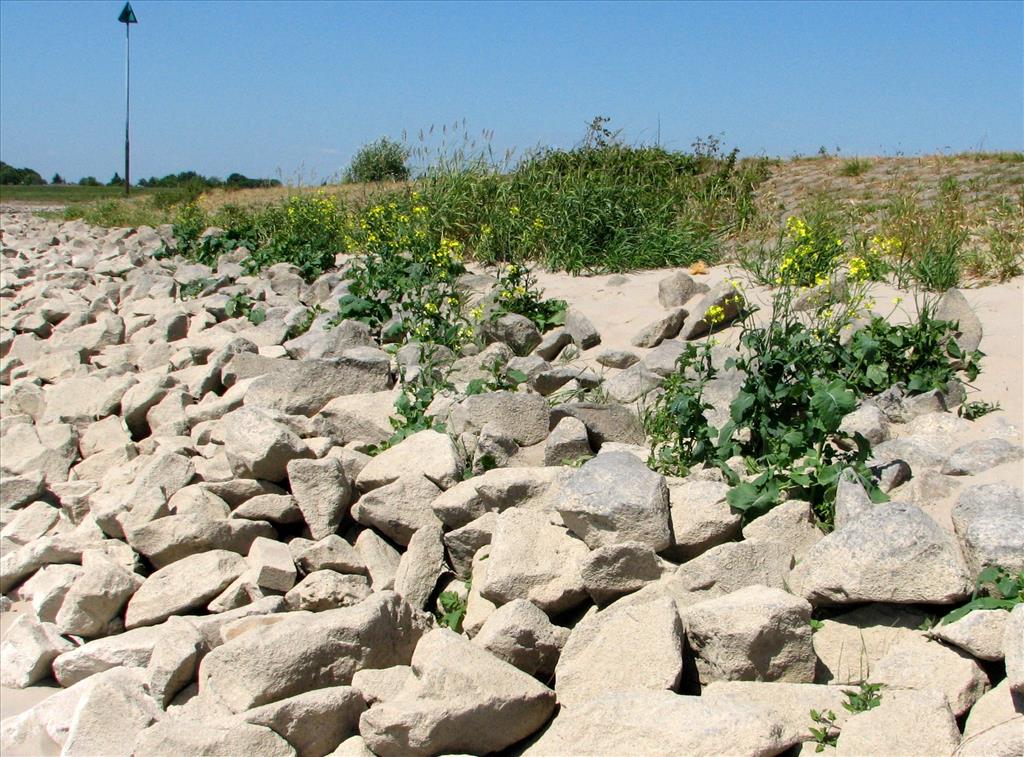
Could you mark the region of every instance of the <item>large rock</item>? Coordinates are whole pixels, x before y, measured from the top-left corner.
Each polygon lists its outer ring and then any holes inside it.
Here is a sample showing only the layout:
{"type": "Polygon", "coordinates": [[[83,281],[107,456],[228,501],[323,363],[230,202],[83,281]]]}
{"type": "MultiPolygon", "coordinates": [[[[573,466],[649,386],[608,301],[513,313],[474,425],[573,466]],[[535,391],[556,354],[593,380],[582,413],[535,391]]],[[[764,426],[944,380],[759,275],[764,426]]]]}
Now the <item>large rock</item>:
{"type": "Polygon", "coordinates": [[[633,455],[624,451],[601,454],[585,463],[562,490],[563,501],[557,507],[567,526],[593,549],[607,545],[631,541],[646,544],[657,552],[666,548],[671,544],[668,492],[664,477],[651,471],[633,455]]]}
{"type": "Polygon", "coordinates": [[[56,617],[56,623],[62,633],[88,637],[101,635],[144,581],[141,577],[125,569],[101,550],[87,550],[83,555],[83,572],[67,593],[59,613],[56,617]]]}
{"type": "Polygon", "coordinates": [[[499,605],[518,599],[528,599],[547,613],[558,613],[578,605],[587,597],[580,571],[581,563],[588,553],[586,545],[549,521],[547,515],[518,509],[509,509],[499,515],[495,524],[485,576],[477,585],[481,596],[499,605]]]}
{"type": "Polygon", "coordinates": [[[1011,691],[1008,680],[1004,680],[984,695],[972,708],[963,729],[963,740],[956,754],[960,757],[968,755],[980,757],[1016,757],[1024,752],[1024,711],[1011,691]]]}
{"type": "Polygon", "coordinates": [[[597,605],[606,605],[621,596],[637,591],[647,584],[660,578],[664,571],[662,562],[648,545],[635,542],[625,542],[602,547],[591,552],[581,564],[581,575],[587,592],[597,605]]]}
{"type": "Polygon", "coordinates": [[[751,586],[727,595],[697,603],[682,611],[688,645],[693,651],[701,684],[719,680],[785,681],[807,683],[814,681],[816,659],[813,650],[810,625],[811,607],[808,602],[783,591],[762,586],[751,586]]]}
{"type": "Polygon", "coordinates": [[[121,666],[143,668],[149,664],[154,647],[163,631],[160,627],[142,627],[119,634],[93,640],[60,655],[53,663],[54,676],[62,686],[69,687],[89,677],[110,669],[121,666]]]}
{"type": "Polygon", "coordinates": [[[683,306],[696,295],[707,292],[709,288],[707,284],[695,281],[691,276],[684,272],[677,271],[658,281],[658,296],[660,304],[665,308],[673,308],[683,306]]]}
{"type": "Polygon", "coordinates": [[[269,728],[242,722],[193,720],[186,718],[166,718],[140,732],[136,739],[133,754],[157,757],[180,757],[184,755],[251,755],[255,757],[296,757],[296,752],[288,742],[269,728]]]}
{"type": "Polygon", "coordinates": [[[960,290],[951,287],[937,301],[932,315],[934,319],[956,323],[955,339],[962,350],[968,353],[978,348],[982,340],[983,332],[981,321],[973,310],[960,290]]]}
{"type": "Polygon", "coordinates": [[[377,704],[361,716],[359,730],[371,750],[380,756],[455,753],[486,754],[504,749],[532,734],[546,722],[555,707],[555,693],[528,675],[446,629],[437,629],[423,636],[412,658],[413,677],[396,697],[377,704]]]}
{"type": "Polygon", "coordinates": [[[390,362],[387,354],[374,348],[362,347],[346,350],[339,358],[328,360],[307,360],[283,362],[271,372],[254,380],[245,394],[245,405],[252,407],[260,407],[295,415],[313,416],[333,399],[342,395],[376,392],[388,389],[391,385],[390,362]]]}
{"type": "Polygon", "coordinates": [[[567,416],[558,421],[546,439],[544,454],[544,465],[549,466],[562,465],[569,461],[589,458],[593,453],[589,443],[586,426],[580,421],[575,418],[567,416]]]}
{"type": "Polygon", "coordinates": [[[364,576],[338,573],[332,570],[317,570],[309,574],[285,594],[285,601],[290,609],[317,612],[345,607],[357,604],[370,595],[371,591],[367,580],[364,576]]]}
{"type": "Polygon", "coordinates": [[[505,313],[497,318],[482,325],[483,336],[487,343],[500,342],[508,345],[516,355],[526,355],[541,343],[542,337],[536,325],[527,317],[513,313],[505,313]]]}
{"type": "Polygon", "coordinates": [[[296,567],[287,545],[274,540],[260,537],[254,540],[247,556],[249,571],[257,586],[271,591],[286,592],[294,586],[296,578],[296,567]]]}
{"type": "Polygon", "coordinates": [[[394,590],[416,609],[425,609],[441,575],[445,569],[443,532],[440,523],[422,527],[414,533],[409,541],[407,550],[400,560],[394,579],[394,590]]]}
{"type": "Polygon", "coordinates": [[[512,508],[551,512],[559,501],[561,485],[573,471],[563,467],[549,466],[536,468],[502,468],[490,470],[459,483],[436,498],[431,504],[432,509],[445,525],[451,528],[460,528],[489,512],[500,512],[512,508]]]}
{"type": "Polygon", "coordinates": [[[953,603],[970,595],[972,581],[957,544],[933,519],[916,506],[893,502],[876,507],[825,537],[809,550],[805,559],[791,573],[793,589],[815,604],[842,604],[860,602],[953,603]]]}
{"type": "Polygon", "coordinates": [[[565,330],[580,349],[587,350],[601,343],[601,336],[589,318],[575,308],[570,308],[566,311],[565,324],[565,330]]]}
{"type": "Polygon", "coordinates": [[[1009,614],[1008,610],[1000,609],[988,610],[976,609],[952,623],[935,625],[930,631],[929,635],[965,651],[973,657],[984,660],[994,661],[1003,659],[1003,639],[1009,614]]]}
{"type": "Polygon", "coordinates": [[[648,324],[635,334],[631,341],[632,346],[644,348],[651,348],[656,347],[666,339],[671,339],[679,333],[688,314],[684,307],[676,307],[670,311],[668,315],[648,324]]]}
{"type": "Polygon", "coordinates": [[[809,716],[811,710],[835,713],[835,728],[839,729],[852,714],[842,706],[850,701],[843,693],[843,687],[806,683],[747,681],[715,681],[701,690],[701,698],[709,704],[741,704],[762,706],[776,714],[783,729],[785,743],[789,746],[811,741],[810,727],[815,727],[809,716]]]}
{"type": "Polygon", "coordinates": [[[393,541],[401,545],[406,545],[418,529],[440,523],[430,504],[443,492],[438,486],[420,472],[400,476],[391,482],[364,494],[353,506],[351,513],[354,520],[362,525],[374,527],[393,541]]]}
{"type": "Polygon", "coordinates": [[[735,320],[745,308],[745,299],[739,288],[730,281],[723,281],[711,289],[700,301],[688,316],[679,333],[680,339],[691,340],[701,337],[735,320]]]}
{"type": "Polygon", "coordinates": [[[226,550],[242,555],[247,554],[256,538],[273,538],[276,534],[270,523],[241,519],[224,519],[211,520],[198,514],[190,514],[161,517],[137,527],[127,526],[126,537],[129,544],[159,569],[185,558],[211,550],[226,550]]]}
{"type": "Polygon", "coordinates": [[[376,456],[358,473],[357,484],[360,490],[367,491],[386,485],[403,475],[421,473],[442,489],[448,489],[462,479],[463,462],[452,440],[447,435],[428,429],[414,434],[376,456]]]}
{"type": "Polygon", "coordinates": [[[59,629],[51,623],[41,623],[27,615],[22,615],[15,620],[5,634],[5,638],[0,647],[0,682],[4,687],[23,688],[50,676],[52,663],[60,654],[74,649],[74,645],[61,637],[59,629]]]}
{"type": "Polygon", "coordinates": [[[926,619],[922,612],[895,605],[869,605],[821,622],[821,626],[812,635],[812,642],[818,661],[817,683],[852,684],[872,680],[877,664],[896,647],[923,639],[923,633],[917,629],[926,619]]]}
{"type": "Polygon", "coordinates": [[[964,653],[936,642],[917,639],[905,642],[895,647],[873,667],[871,681],[893,688],[940,691],[945,697],[954,715],[958,717],[966,713],[989,688],[988,677],[976,661],[964,653]]]}
{"type": "Polygon", "coordinates": [[[733,540],[740,530],[740,516],[731,509],[726,500],[730,486],[722,482],[679,479],[668,479],[671,526],[674,544],[665,553],[667,558],[680,562],[694,558],[715,546],[733,540]]]}
{"type": "Polygon", "coordinates": [[[319,460],[292,459],[287,465],[287,473],[292,493],[310,530],[313,539],[318,540],[335,533],[347,512],[353,496],[352,486],[345,473],[341,462],[333,457],[319,460]]]}
{"type": "Polygon", "coordinates": [[[999,566],[1013,573],[1024,570],[1024,491],[1018,488],[999,483],[970,487],[962,492],[952,512],[953,525],[970,570],[973,576],[988,566],[999,566]]]}
{"type": "Polygon", "coordinates": [[[129,602],[125,615],[125,624],[127,628],[156,624],[175,614],[204,606],[246,570],[246,562],[239,554],[222,550],[213,550],[208,552],[189,556],[160,569],[148,577],[129,602]]]}
{"type": "Polygon", "coordinates": [[[485,424],[492,424],[522,447],[539,443],[547,437],[549,429],[550,408],[547,401],[540,395],[513,391],[497,391],[469,396],[452,410],[449,419],[451,430],[457,434],[465,432],[478,434],[485,424]]]}
{"type": "Polygon", "coordinates": [[[177,693],[193,680],[200,657],[206,650],[206,644],[202,634],[191,621],[178,617],[171,617],[160,628],[160,634],[154,646],[146,670],[145,681],[148,692],[164,710],[177,693]]]}
{"type": "Polygon", "coordinates": [[[742,541],[721,544],[679,566],[674,575],[675,579],[690,592],[709,591],[721,594],[733,592],[748,586],[759,585],[782,589],[786,588],[788,576],[793,563],[792,552],[784,545],[776,542],[742,541]]]}
{"type": "Polygon", "coordinates": [[[544,612],[527,600],[517,599],[495,610],[486,620],[473,638],[473,643],[530,675],[538,675],[547,680],[553,674],[561,651],[569,635],[568,629],[552,624],[544,612]]]}
{"type": "Polygon", "coordinates": [[[571,709],[610,692],[638,689],[673,690],[678,685],[683,668],[683,628],[675,603],[670,599],[664,598],[637,607],[609,608],[585,618],[576,625],[565,644],[556,668],[556,689],[560,704],[571,709]]]}
{"type": "Polygon", "coordinates": [[[956,448],[943,464],[941,470],[942,474],[955,476],[976,475],[998,465],[1017,461],[1024,457],[1024,448],[1006,439],[997,438],[972,441],[956,448]]]}
{"type": "Polygon", "coordinates": [[[355,688],[344,686],[323,688],[305,693],[243,712],[239,717],[247,723],[269,728],[283,738],[303,757],[321,757],[330,753],[343,741],[356,733],[360,716],[367,707],[355,688]]]}
{"type": "Polygon", "coordinates": [[[275,482],[283,480],[286,476],[286,466],[292,459],[313,457],[312,453],[301,439],[284,425],[275,421],[266,413],[256,408],[242,407],[227,414],[220,420],[220,429],[229,463],[236,477],[262,479],[275,482]]]}
{"type": "Polygon", "coordinates": [[[634,691],[613,692],[571,708],[563,708],[544,734],[524,752],[524,757],[602,756],[612,754],[654,756],[671,754],[713,757],[725,753],[755,757],[769,757],[785,751],[784,729],[774,712],[760,705],[717,701],[711,704],[700,697],[678,695],[668,691],[634,691]]]}
{"type": "Polygon", "coordinates": [[[393,391],[349,395],[336,398],[321,409],[317,417],[323,421],[324,435],[330,437],[335,444],[343,445],[356,441],[364,443],[378,444],[387,440],[394,432],[389,419],[396,413],[394,405],[397,394],[393,391]]]}
{"type": "Polygon", "coordinates": [[[400,560],[400,553],[385,540],[371,529],[365,529],[356,539],[354,546],[366,567],[374,592],[393,588],[394,580],[400,560]]]}
{"type": "Polygon", "coordinates": [[[95,755],[130,756],[138,734],[160,718],[163,714],[160,707],[145,688],[142,674],[133,668],[120,668],[109,672],[83,695],[77,704],[61,754],[70,757],[91,757],[95,755]]]}
{"type": "Polygon", "coordinates": [[[569,416],[581,421],[586,426],[592,448],[599,449],[605,442],[616,442],[641,445],[645,444],[646,439],[642,425],[636,413],[622,405],[614,404],[579,403],[568,403],[555,406],[552,410],[551,421],[554,425],[563,418],[569,416]]]}
{"type": "Polygon", "coordinates": [[[356,606],[321,612],[313,620],[305,616],[279,623],[263,632],[242,635],[214,649],[201,662],[199,674],[200,691],[210,691],[236,712],[296,695],[317,688],[348,685],[357,670],[407,664],[420,637],[432,624],[430,616],[416,610],[393,592],[378,592],[356,606]]]}
{"type": "Polygon", "coordinates": [[[800,500],[789,500],[773,508],[767,513],[753,520],[742,529],[743,539],[764,542],[778,543],[799,562],[804,560],[808,551],[825,536],[815,523],[812,509],[810,503],[800,500]]]}
{"type": "Polygon", "coordinates": [[[845,722],[839,736],[835,752],[837,756],[861,757],[865,755],[951,755],[960,743],[960,735],[955,719],[942,695],[934,691],[913,691],[883,690],[879,706],[856,714],[845,722]]]}

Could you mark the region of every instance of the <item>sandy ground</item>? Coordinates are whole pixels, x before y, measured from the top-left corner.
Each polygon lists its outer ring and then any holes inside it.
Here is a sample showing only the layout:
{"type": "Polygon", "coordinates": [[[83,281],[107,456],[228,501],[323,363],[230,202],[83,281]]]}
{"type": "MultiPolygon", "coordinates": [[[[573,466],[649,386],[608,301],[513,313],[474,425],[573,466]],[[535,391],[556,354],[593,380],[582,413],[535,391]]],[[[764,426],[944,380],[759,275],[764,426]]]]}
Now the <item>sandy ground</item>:
{"type": "MultiPolygon", "coordinates": [[[[1024,415],[1024,276],[1009,282],[965,291],[965,295],[983,323],[984,333],[981,349],[986,353],[981,373],[969,398],[1000,403],[1002,410],[978,420],[963,442],[997,433],[1023,443],[1024,415]]],[[[595,362],[596,354],[605,349],[630,349],[642,355],[648,350],[634,348],[629,341],[642,327],[666,314],[658,300],[658,281],[672,272],[666,269],[629,274],[577,277],[556,273],[540,273],[538,279],[547,296],[566,300],[592,320],[602,336],[602,344],[586,353],[581,361],[609,374],[595,362]]],[[[55,684],[20,690],[0,689],[0,714],[4,717],[19,713],[53,693],[55,684]]],[[[890,287],[878,287],[874,293],[877,300],[875,311],[886,316],[896,308],[895,321],[912,316],[912,308],[894,306],[895,298],[903,296],[908,304],[913,298],[890,287]]],[[[1024,464],[1010,463],[993,469],[971,480],[971,484],[1001,481],[1024,487],[1024,464]]],[[[712,286],[725,278],[744,277],[741,271],[718,266],[695,278],[712,286]]],[[[29,745],[26,752],[5,752],[4,756],[58,754],[59,748],[51,742],[29,745]]],[[[928,511],[950,529],[949,512],[956,498],[935,503],[928,511]]],[[[0,633],[9,626],[20,608],[16,605],[13,612],[5,613],[0,620],[0,633]]],[[[747,290],[752,300],[766,302],[765,292],[754,287],[747,290]]]]}

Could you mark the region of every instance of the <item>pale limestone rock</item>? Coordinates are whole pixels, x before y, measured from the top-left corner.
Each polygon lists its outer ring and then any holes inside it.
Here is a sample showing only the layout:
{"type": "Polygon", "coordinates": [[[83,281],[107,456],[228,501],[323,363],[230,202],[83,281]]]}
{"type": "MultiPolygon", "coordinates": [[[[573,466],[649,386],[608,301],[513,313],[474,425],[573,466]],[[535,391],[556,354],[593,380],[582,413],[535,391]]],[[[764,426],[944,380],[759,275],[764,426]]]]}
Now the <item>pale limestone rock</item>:
{"type": "Polygon", "coordinates": [[[441,575],[445,569],[443,532],[439,524],[423,526],[415,532],[409,541],[408,548],[402,557],[397,568],[394,581],[394,591],[417,609],[425,609],[441,575]]]}
{"type": "Polygon", "coordinates": [[[296,568],[287,545],[280,542],[262,537],[258,537],[254,540],[247,556],[248,570],[252,573],[255,583],[262,588],[272,591],[286,592],[294,586],[296,579],[296,568]]]}
{"type": "Polygon", "coordinates": [[[783,591],[762,586],[750,586],[735,592],[691,605],[681,612],[688,644],[695,656],[697,669],[702,685],[718,680],[786,681],[800,683],[809,683],[814,681],[816,660],[812,644],[810,623],[811,607],[808,602],[783,591]]]}
{"type": "Polygon", "coordinates": [[[649,470],[646,465],[631,454],[620,452],[612,452],[599,455],[584,464],[562,489],[562,500],[557,507],[568,527],[592,548],[627,541],[635,541],[647,544],[658,553],[671,544],[668,492],[664,477],[649,470]]]}
{"type": "Polygon", "coordinates": [[[204,606],[245,571],[245,559],[236,553],[223,550],[212,550],[204,553],[189,556],[157,571],[148,577],[129,602],[125,615],[125,625],[129,629],[161,622],[172,615],[204,606]]]}
{"type": "Polygon", "coordinates": [[[355,542],[355,548],[366,567],[366,571],[371,579],[371,585],[374,592],[393,588],[395,576],[401,557],[400,553],[385,540],[371,529],[366,529],[360,533],[355,542]]]}
{"type": "Polygon", "coordinates": [[[481,582],[474,581],[483,597],[499,605],[519,598],[529,600],[546,612],[555,613],[567,610],[581,603],[586,595],[580,570],[581,561],[589,554],[586,545],[559,527],[551,524],[546,515],[518,509],[509,509],[498,515],[489,551],[489,557],[485,576],[481,582]]]}
{"type": "Polygon", "coordinates": [[[636,607],[617,608],[615,605],[581,620],[571,632],[561,653],[556,669],[556,689],[560,704],[573,709],[587,701],[606,695],[610,691],[626,691],[634,689],[673,690],[678,684],[683,668],[683,627],[675,604],[671,599],[665,598],[636,607]]]}
{"type": "Polygon", "coordinates": [[[387,667],[398,664],[407,664],[420,637],[432,624],[430,616],[416,610],[393,592],[378,592],[356,606],[318,613],[313,620],[305,616],[282,622],[260,633],[240,636],[212,650],[202,661],[199,672],[200,692],[209,690],[234,711],[238,712],[317,688],[349,684],[355,671],[367,667],[387,667]]]}
{"type": "Polygon", "coordinates": [[[954,718],[944,697],[938,691],[917,691],[883,690],[880,706],[855,714],[846,721],[840,734],[835,752],[836,756],[890,755],[894,757],[911,754],[932,755],[951,755],[960,743],[960,734],[954,718]]]}
{"type": "Polygon", "coordinates": [[[637,542],[626,542],[605,546],[591,552],[581,563],[580,570],[584,585],[591,598],[599,605],[606,605],[623,595],[637,591],[647,584],[660,578],[664,570],[663,563],[648,545],[637,542]]]}
{"type": "Polygon", "coordinates": [[[339,573],[325,569],[311,572],[285,594],[285,601],[290,609],[317,612],[345,607],[357,604],[370,595],[371,591],[366,576],[339,573]]]}
{"type": "Polygon", "coordinates": [[[892,688],[900,688],[938,691],[944,694],[955,716],[963,715],[989,688],[989,679],[977,662],[961,652],[933,641],[914,640],[905,642],[893,648],[873,667],[871,682],[884,684],[892,688]]]}
{"type": "Polygon", "coordinates": [[[353,495],[351,483],[345,474],[341,462],[333,458],[318,460],[294,459],[287,464],[287,472],[292,494],[302,512],[313,539],[318,540],[336,532],[338,527],[348,511],[353,495]]]}
{"type": "Polygon", "coordinates": [[[74,645],[61,637],[59,630],[54,624],[42,623],[25,614],[16,619],[6,631],[4,640],[0,646],[0,680],[3,686],[14,688],[24,688],[48,677],[51,673],[51,663],[60,655],[73,649],[74,645]]]}
{"type": "Polygon", "coordinates": [[[406,546],[417,529],[441,524],[430,505],[443,491],[429,479],[418,472],[400,476],[393,481],[362,495],[352,508],[352,517],[360,524],[373,527],[398,544],[406,546]]]}
{"type": "Polygon", "coordinates": [[[1003,659],[1002,643],[1009,612],[1001,609],[993,610],[984,610],[978,609],[970,612],[961,619],[945,625],[937,625],[929,631],[930,636],[962,649],[975,658],[992,661],[1003,659]]]}
{"type": "Polygon", "coordinates": [[[269,728],[288,742],[295,750],[296,754],[311,757],[321,757],[331,752],[343,741],[357,732],[359,719],[366,707],[358,692],[353,687],[339,686],[318,689],[243,712],[238,717],[244,722],[269,728]]]}
{"type": "Polygon", "coordinates": [[[153,648],[145,673],[145,682],[148,692],[164,710],[178,692],[192,681],[201,655],[205,650],[206,645],[203,636],[191,621],[178,617],[172,617],[159,627],[160,633],[153,648]]]}
{"type": "Polygon", "coordinates": [[[708,703],[701,697],[683,696],[667,691],[640,691],[635,690],[610,693],[572,708],[563,708],[544,734],[526,749],[524,757],[602,756],[611,754],[655,756],[664,754],[715,756],[726,750],[731,754],[769,757],[785,751],[784,729],[774,712],[757,704],[725,702],[708,703]]]}
{"type": "Polygon", "coordinates": [[[413,677],[396,697],[376,704],[362,715],[359,730],[371,750],[381,756],[464,752],[482,754],[499,751],[527,737],[543,725],[555,708],[555,693],[531,677],[447,629],[437,629],[424,635],[412,656],[413,677]]]}
{"type": "Polygon", "coordinates": [[[791,583],[794,590],[816,604],[838,604],[858,602],[949,603],[962,599],[970,594],[972,583],[958,545],[933,519],[916,506],[894,502],[876,507],[825,537],[809,550],[805,559],[791,573],[791,583]]]}
{"type": "Polygon", "coordinates": [[[78,701],[61,754],[70,757],[92,757],[98,754],[130,757],[137,734],[161,718],[161,708],[145,688],[142,675],[137,669],[121,668],[110,671],[85,692],[78,701]]]}
{"type": "Polygon", "coordinates": [[[499,608],[487,618],[473,639],[473,643],[528,674],[548,679],[553,674],[560,654],[570,633],[568,629],[552,624],[545,613],[528,601],[517,599],[499,608]]]}
{"type": "Polygon", "coordinates": [[[463,463],[451,439],[447,435],[428,429],[413,434],[394,446],[374,457],[359,473],[357,483],[360,490],[366,491],[381,487],[396,480],[400,476],[415,473],[421,473],[442,489],[448,489],[462,479],[463,463]]]}

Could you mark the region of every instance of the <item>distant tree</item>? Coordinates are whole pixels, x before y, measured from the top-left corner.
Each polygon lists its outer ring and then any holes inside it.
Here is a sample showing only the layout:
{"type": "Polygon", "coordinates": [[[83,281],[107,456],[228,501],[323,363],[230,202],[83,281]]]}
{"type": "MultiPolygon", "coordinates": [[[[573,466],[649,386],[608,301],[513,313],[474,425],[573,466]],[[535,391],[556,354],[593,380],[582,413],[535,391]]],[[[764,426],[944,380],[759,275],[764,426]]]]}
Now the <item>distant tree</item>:
{"type": "Polygon", "coordinates": [[[51,180],[51,184],[56,185],[60,185],[67,184],[63,178],[59,173],[55,173],[51,180]]]}
{"type": "Polygon", "coordinates": [[[93,176],[85,176],[80,179],[78,183],[79,186],[101,186],[100,182],[93,176]]]}
{"type": "Polygon", "coordinates": [[[108,183],[108,186],[117,186],[123,184],[124,180],[119,176],[119,173],[115,172],[115,173],[108,183]]]}
{"type": "Polygon", "coordinates": [[[16,168],[0,161],[0,184],[9,185],[44,185],[46,182],[39,173],[32,169],[26,168],[16,168]]]}
{"type": "Polygon", "coordinates": [[[406,162],[409,156],[409,150],[401,143],[383,137],[375,142],[365,145],[358,150],[345,174],[345,181],[361,183],[390,180],[401,181],[409,177],[410,172],[406,162]]]}

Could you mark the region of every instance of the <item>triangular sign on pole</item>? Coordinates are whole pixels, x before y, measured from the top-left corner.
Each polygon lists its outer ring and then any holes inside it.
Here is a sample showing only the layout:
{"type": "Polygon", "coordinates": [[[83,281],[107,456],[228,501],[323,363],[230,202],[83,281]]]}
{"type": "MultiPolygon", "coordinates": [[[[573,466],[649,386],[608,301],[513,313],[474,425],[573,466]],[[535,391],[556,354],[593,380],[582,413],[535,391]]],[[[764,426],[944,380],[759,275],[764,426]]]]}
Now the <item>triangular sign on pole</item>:
{"type": "Polygon", "coordinates": [[[138,23],[134,12],[129,2],[127,2],[120,14],[118,20],[119,22],[127,24],[138,23]]]}

